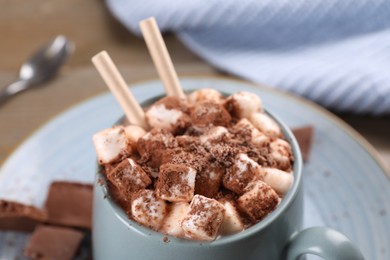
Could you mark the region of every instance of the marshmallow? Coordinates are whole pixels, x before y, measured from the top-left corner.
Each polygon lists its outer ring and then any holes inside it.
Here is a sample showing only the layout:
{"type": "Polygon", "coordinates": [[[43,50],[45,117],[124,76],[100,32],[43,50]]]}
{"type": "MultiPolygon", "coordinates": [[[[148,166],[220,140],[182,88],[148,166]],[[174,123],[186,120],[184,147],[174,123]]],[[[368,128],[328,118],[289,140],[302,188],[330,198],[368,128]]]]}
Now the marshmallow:
{"type": "Polygon", "coordinates": [[[270,143],[271,157],[275,160],[276,164],[276,168],[278,168],[282,170],[289,171],[291,170],[291,162],[293,159],[291,148],[290,144],[286,141],[282,139],[277,139],[270,143]]]}
{"type": "Polygon", "coordinates": [[[188,211],[182,222],[182,227],[184,231],[185,236],[192,239],[197,240],[201,240],[210,241],[214,240],[217,236],[219,228],[223,221],[225,213],[225,209],[223,205],[219,202],[217,200],[208,198],[201,195],[195,195],[192,200],[188,211]]]}
{"type": "Polygon", "coordinates": [[[161,161],[161,165],[167,164],[184,165],[196,169],[194,170],[198,170],[200,165],[201,166],[204,164],[207,159],[207,158],[198,157],[194,152],[186,151],[181,147],[176,147],[178,148],[168,149],[163,153],[161,161]]]}
{"type": "Polygon", "coordinates": [[[204,134],[199,137],[202,144],[207,146],[214,142],[218,142],[222,140],[223,137],[229,135],[229,133],[227,129],[225,127],[221,126],[216,126],[207,130],[204,134]]]}
{"type": "Polygon", "coordinates": [[[171,133],[165,130],[157,129],[152,129],[152,130],[138,139],[137,145],[137,149],[142,158],[150,160],[151,165],[154,167],[159,167],[161,163],[163,152],[168,148],[172,148],[178,145],[175,139],[171,133]],[[149,155],[153,154],[153,156],[149,155]]]}
{"type": "Polygon", "coordinates": [[[199,145],[200,141],[199,143],[198,137],[193,136],[184,134],[183,135],[179,135],[175,136],[175,140],[177,141],[178,146],[183,148],[194,144],[199,145]]]}
{"type": "Polygon", "coordinates": [[[248,118],[256,128],[266,135],[272,137],[279,137],[281,136],[281,132],[280,128],[276,122],[269,116],[264,113],[258,112],[256,113],[252,113],[248,118]]]}
{"type": "Polygon", "coordinates": [[[270,140],[270,138],[258,130],[248,119],[244,118],[242,118],[234,127],[234,128],[239,130],[240,131],[248,131],[250,132],[251,140],[254,144],[261,146],[266,146],[269,144],[270,140]]]}
{"type": "Polygon", "coordinates": [[[195,184],[196,170],[183,164],[172,164],[168,163],[161,166],[159,176],[156,187],[156,191],[158,196],[162,199],[172,202],[191,201],[194,195],[195,184]]]}
{"type": "Polygon", "coordinates": [[[97,133],[93,136],[93,140],[98,159],[98,164],[106,164],[111,163],[118,162],[131,155],[132,151],[132,147],[129,139],[128,139],[123,126],[115,126],[114,127],[103,130],[97,133]]]}
{"type": "Polygon", "coordinates": [[[245,189],[245,193],[237,199],[237,204],[239,209],[249,217],[253,222],[257,222],[261,220],[268,214],[273,211],[279,202],[279,198],[275,191],[268,185],[266,183],[259,180],[256,180],[249,184],[245,189]]]}
{"type": "Polygon", "coordinates": [[[185,202],[176,202],[178,203],[173,203],[169,205],[168,210],[169,208],[168,213],[164,220],[162,225],[160,229],[163,233],[174,236],[179,237],[184,237],[184,231],[182,228],[181,224],[188,211],[189,207],[189,203],[185,202]]]}
{"type": "Polygon", "coordinates": [[[129,139],[133,149],[136,149],[138,139],[145,135],[146,133],[146,132],[142,127],[135,125],[130,125],[125,127],[125,132],[128,139],[129,139]]]}
{"type": "Polygon", "coordinates": [[[129,158],[124,160],[120,163],[112,170],[107,173],[107,177],[110,182],[114,185],[124,198],[130,199],[133,193],[141,189],[143,189],[150,185],[152,181],[149,177],[139,165],[133,160],[133,159],[129,158]]]}
{"type": "Polygon", "coordinates": [[[157,197],[154,191],[145,189],[142,189],[135,193],[133,197],[131,208],[132,215],[135,220],[140,223],[152,229],[157,230],[160,228],[167,213],[167,205],[165,201],[157,197]]]}
{"type": "Polygon", "coordinates": [[[190,114],[192,124],[194,128],[203,128],[211,126],[226,126],[231,122],[231,117],[228,111],[220,104],[214,103],[209,101],[205,101],[192,108],[190,114]]]}
{"type": "Polygon", "coordinates": [[[247,92],[238,92],[231,95],[231,96],[227,98],[225,105],[230,113],[235,117],[240,118],[247,118],[253,113],[257,112],[261,112],[263,111],[261,98],[255,94],[247,92]]]}
{"type": "Polygon", "coordinates": [[[221,167],[212,167],[211,164],[209,169],[204,169],[203,171],[197,172],[195,184],[195,194],[198,194],[211,198],[216,196],[220,188],[224,174],[225,173],[223,168],[221,167]]]}
{"type": "Polygon", "coordinates": [[[232,166],[233,167],[228,168],[223,180],[224,187],[238,194],[243,194],[245,187],[257,176],[259,169],[260,171],[260,166],[256,162],[251,159],[245,154],[239,154],[236,158],[232,166]]]}
{"type": "Polygon", "coordinates": [[[183,112],[179,110],[175,109],[167,109],[163,104],[159,104],[151,107],[146,113],[146,119],[149,125],[154,128],[171,129],[175,125],[178,123],[179,119],[183,116],[183,112]]]}
{"type": "Polygon", "coordinates": [[[145,118],[149,125],[153,128],[167,129],[174,132],[181,128],[185,128],[188,122],[188,116],[183,112],[185,108],[179,100],[174,97],[164,97],[155,103],[147,110],[145,114],[145,118]]]}
{"type": "Polygon", "coordinates": [[[189,94],[188,99],[189,102],[194,105],[200,102],[206,101],[210,101],[216,103],[222,103],[223,97],[220,92],[216,91],[218,90],[208,88],[204,88],[204,89],[197,90],[189,94]]]}
{"type": "Polygon", "coordinates": [[[144,152],[150,153],[152,151],[157,147],[157,149],[166,148],[171,148],[176,146],[175,141],[173,135],[169,132],[159,129],[154,129],[149,132],[138,139],[138,143],[137,148],[140,154],[144,152]]]}
{"type": "Polygon", "coordinates": [[[292,173],[287,172],[274,168],[262,168],[261,170],[262,180],[274,189],[278,194],[282,196],[287,193],[293,182],[293,177],[292,173]]]}
{"type": "Polygon", "coordinates": [[[228,235],[240,232],[244,229],[244,225],[238,212],[236,208],[231,201],[225,200],[221,201],[220,202],[224,205],[225,211],[225,216],[223,222],[220,227],[219,232],[222,235],[228,235]]]}

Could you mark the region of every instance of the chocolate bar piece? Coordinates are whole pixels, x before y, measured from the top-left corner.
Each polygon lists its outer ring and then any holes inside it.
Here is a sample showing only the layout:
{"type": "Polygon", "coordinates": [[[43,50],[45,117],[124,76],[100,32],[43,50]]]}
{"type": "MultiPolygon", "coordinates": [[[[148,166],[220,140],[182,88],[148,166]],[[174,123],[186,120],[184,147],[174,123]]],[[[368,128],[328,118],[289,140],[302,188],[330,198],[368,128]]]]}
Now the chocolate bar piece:
{"type": "Polygon", "coordinates": [[[45,206],[48,216],[47,223],[57,225],[76,227],[91,229],[92,209],[92,192],[93,188],[92,185],[77,183],[56,181],[51,184],[45,206]]]}
{"type": "Polygon", "coordinates": [[[312,126],[308,125],[309,126],[305,126],[297,128],[292,129],[292,131],[296,138],[300,147],[302,156],[304,162],[308,161],[311,149],[312,142],[314,129],[312,126]]]}
{"type": "Polygon", "coordinates": [[[47,215],[45,211],[35,207],[12,201],[0,200],[0,230],[17,231],[25,232],[29,232],[33,231],[37,224],[47,219],[47,215]]]}
{"type": "Polygon", "coordinates": [[[73,258],[76,253],[84,235],[82,232],[68,228],[39,225],[35,230],[31,237],[27,246],[24,253],[26,256],[32,259],[48,259],[65,260],[69,260],[73,258]]]}

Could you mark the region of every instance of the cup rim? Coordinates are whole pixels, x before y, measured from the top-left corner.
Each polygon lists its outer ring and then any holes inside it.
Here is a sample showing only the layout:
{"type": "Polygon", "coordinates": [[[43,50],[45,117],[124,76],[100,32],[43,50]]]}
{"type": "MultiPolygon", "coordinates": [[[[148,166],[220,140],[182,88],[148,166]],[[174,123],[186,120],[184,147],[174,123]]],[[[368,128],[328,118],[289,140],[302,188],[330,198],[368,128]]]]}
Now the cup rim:
{"type": "MultiPolygon", "coordinates": [[[[102,172],[101,166],[98,165],[98,169],[96,175],[95,187],[102,189],[104,196],[100,199],[108,202],[115,215],[124,225],[129,231],[133,231],[139,235],[158,242],[164,242],[168,237],[169,243],[179,244],[185,246],[201,246],[208,245],[213,246],[224,245],[238,241],[254,235],[265,229],[278,219],[290,206],[294,201],[302,185],[302,173],[303,163],[300,148],[296,139],[290,128],[280,119],[265,108],[264,112],[272,118],[280,127],[286,141],[290,143],[294,159],[293,170],[293,183],[289,190],[275,210],[268,214],[264,219],[252,226],[238,233],[220,237],[213,241],[202,241],[180,238],[165,234],[151,229],[129,218],[125,211],[111,198],[107,184],[107,180],[105,176],[102,172]]],[[[157,99],[157,97],[149,100],[148,101],[157,99]]]]}

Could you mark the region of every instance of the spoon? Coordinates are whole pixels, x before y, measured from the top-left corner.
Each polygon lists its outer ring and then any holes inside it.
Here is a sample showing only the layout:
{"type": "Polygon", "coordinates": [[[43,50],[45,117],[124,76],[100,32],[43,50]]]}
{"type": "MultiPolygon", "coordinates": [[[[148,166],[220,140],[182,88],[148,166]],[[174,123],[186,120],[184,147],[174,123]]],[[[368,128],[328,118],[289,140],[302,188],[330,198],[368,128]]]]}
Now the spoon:
{"type": "Polygon", "coordinates": [[[74,48],[72,43],[65,37],[60,35],[44,46],[37,50],[35,54],[21,66],[19,73],[19,79],[13,83],[0,90],[0,105],[16,94],[46,82],[54,76],[58,70],[64,63],[68,57],[73,51],[74,48]]]}

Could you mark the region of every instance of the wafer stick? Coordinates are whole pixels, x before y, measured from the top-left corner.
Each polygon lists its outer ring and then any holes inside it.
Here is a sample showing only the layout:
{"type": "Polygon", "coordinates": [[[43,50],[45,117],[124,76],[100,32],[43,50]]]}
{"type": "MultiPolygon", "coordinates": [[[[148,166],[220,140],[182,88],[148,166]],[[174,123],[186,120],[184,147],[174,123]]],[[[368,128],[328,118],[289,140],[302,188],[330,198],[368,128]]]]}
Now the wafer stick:
{"type": "Polygon", "coordinates": [[[148,124],[146,123],[144,111],[141,107],[137,102],[133,95],[130,91],[125,81],[119,72],[117,68],[110,57],[106,51],[102,51],[94,56],[92,60],[93,63],[103,79],[121,106],[124,111],[126,116],[130,123],[140,126],[145,129],[148,129],[148,124]]]}
{"type": "Polygon", "coordinates": [[[144,37],[146,43],[156,68],[165,88],[166,92],[168,96],[174,96],[181,99],[187,98],[186,97],[182,89],[176,72],[161,34],[156,21],[154,17],[153,17],[140,21],[140,27],[144,37]]]}

